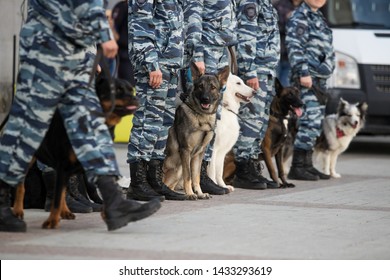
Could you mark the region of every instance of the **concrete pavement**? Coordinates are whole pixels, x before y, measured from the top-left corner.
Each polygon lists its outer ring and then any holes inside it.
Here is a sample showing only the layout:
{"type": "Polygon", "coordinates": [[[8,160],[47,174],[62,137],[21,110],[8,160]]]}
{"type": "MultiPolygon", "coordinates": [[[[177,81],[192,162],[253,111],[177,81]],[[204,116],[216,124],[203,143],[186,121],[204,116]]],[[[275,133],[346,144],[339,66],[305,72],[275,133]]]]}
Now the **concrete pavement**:
{"type": "MultiPolygon", "coordinates": [[[[323,180],[318,182],[295,181],[297,188],[289,189],[255,191],[239,189],[229,195],[213,196],[210,200],[188,201],[164,201],[161,209],[153,216],[113,232],[108,232],[98,213],[86,214],[78,214],[75,221],[62,220],[58,230],[43,230],[40,226],[49,214],[40,209],[26,209],[25,218],[28,225],[28,233],[0,233],[0,256],[2,260],[19,259],[174,259],[213,259],[320,260],[337,260],[341,259],[364,260],[390,260],[390,248],[388,244],[390,237],[390,137],[358,137],[352,144],[349,150],[341,156],[338,165],[338,171],[344,176],[340,179],[323,180]]],[[[129,172],[126,162],[126,144],[116,144],[118,160],[123,174],[129,177],[129,172]]]]}

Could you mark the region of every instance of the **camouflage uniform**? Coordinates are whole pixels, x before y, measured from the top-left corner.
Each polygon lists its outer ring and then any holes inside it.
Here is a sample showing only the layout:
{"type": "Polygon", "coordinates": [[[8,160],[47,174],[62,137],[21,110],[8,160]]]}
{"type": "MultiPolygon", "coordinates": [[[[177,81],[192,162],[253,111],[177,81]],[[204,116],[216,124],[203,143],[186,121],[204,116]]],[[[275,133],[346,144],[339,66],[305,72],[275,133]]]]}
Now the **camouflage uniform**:
{"type": "Polygon", "coordinates": [[[20,68],[18,76],[17,89],[9,120],[5,128],[0,147],[0,179],[14,187],[23,180],[32,157],[43,139],[56,109],[60,111],[68,135],[74,150],[78,158],[91,180],[95,179],[96,175],[119,175],[111,138],[103,117],[98,117],[102,112],[99,101],[93,88],[88,84],[95,54],[94,44],[111,40],[112,36],[101,1],[97,0],[82,1],[58,0],[30,0],[27,20],[20,32],[20,68]]]}
{"type": "Polygon", "coordinates": [[[287,23],[287,29],[286,44],[290,63],[292,67],[292,74],[291,83],[301,88],[301,98],[305,105],[305,109],[303,115],[299,119],[299,128],[294,147],[304,150],[312,150],[316,139],[320,134],[322,129],[321,126],[324,115],[325,106],[319,103],[313,91],[304,87],[300,86],[298,82],[300,77],[311,76],[314,84],[325,90],[326,88],[326,81],[333,72],[335,65],[335,56],[332,44],[333,39],[331,30],[327,25],[320,11],[313,12],[306,3],[303,3],[292,15],[287,23]]]}
{"type": "Polygon", "coordinates": [[[128,164],[142,160],[149,161],[153,159],[161,160],[165,159],[164,152],[169,128],[173,123],[175,108],[175,99],[178,81],[178,70],[183,66],[184,38],[183,13],[181,3],[176,0],[129,0],[129,55],[134,68],[137,92],[140,99],[140,107],[134,115],[131,135],[128,147],[128,164]],[[163,81],[160,87],[155,89],[149,86],[149,72],[159,70],[163,73],[163,81]]]}
{"type": "Polygon", "coordinates": [[[273,81],[277,64],[279,60],[280,46],[280,40],[277,15],[276,11],[273,7],[270,0],[237,0],[238,37],[237,56],[239,75],[244,81],[257,77],[258,78],[260,87],[256,95],[252,98],[251,103],[243,105],[240,109],[240,134],[237,142],[234,148],[236,159],[243,160],[256,159],[260,152],[260,144],[265,135],[267,127],[269,115],[269,108],[274,95],[273,86],[273,81]]]}

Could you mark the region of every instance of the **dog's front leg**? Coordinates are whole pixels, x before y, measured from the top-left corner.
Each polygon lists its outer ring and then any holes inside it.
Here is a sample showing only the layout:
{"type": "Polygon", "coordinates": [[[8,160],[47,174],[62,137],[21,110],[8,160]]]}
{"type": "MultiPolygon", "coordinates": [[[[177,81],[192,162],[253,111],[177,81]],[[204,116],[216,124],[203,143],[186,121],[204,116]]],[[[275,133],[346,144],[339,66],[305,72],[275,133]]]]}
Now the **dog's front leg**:
{"type": "Polygon", "coordinates": [[[323,170],[324,174],[328,174],[327,175],[331,174],[330,164],[331,160],[331,153],[330,151],[326,151],[324,152],[319,152],[319,156],[322,157],[323,170]]]}
{"type": "Polygon", "coordinates": [[[337,152],[339,151],[333,151],[330,155],[330,175],[334,178],[341,178],[341,174],[337,173],[335,167],[336,169],[336,165],[339,153],[337,152]]]}
{"type": "Polygon", "coordinates": [[[180,153],[182,165],[183,183],[184,190],[189,200],[195,200],[197,199],[197,195],[193,192],[191,178],[191,165],[190,167],[191,161],[191,155],[189,151],[187,150],[181,150],[180,153]]]}
{"type": "Polygon", "coordinates": [[[16,190],[15,199],[13,207],[13,211],[14,215],[21,219],[25,218],[24,217],[24,205],[25,187],[24,182],[19,185],[18,185],[16,190]]]}
{"type": "Polygon", "coordinates": [[[194,155],[192,159],[191,160],[191,171],[192,187],[195,193],[199,199],[207,199],[211,196],[207,193],[203,193],[200,186],[200,180],[201,166],[204,154],[205,153],[199,153],[201,154],[194,155]]]}
{"type": "MultiPolygon", "coordinates": [[[[216,177],[216,181],[215,183],[222,187],[227,188],[229,191],[230,192],[234,191],[234,187],[230,185],[226,185],[223,179],[224,165],[225,157],[225,153],[220,151],[219,151],[215,153],[215,159],[216,157],[215,164],[216,177]]],[[[213,158],[214,156],[214,152],[216,151],[213,151],[213,158]]]]}
{"type": "Polygon", "coordinates": [[[264,160],[266,164],[268,170],[273,181],[277,183],[277,184],[279,188],[280,184],[272,161],[271,146],[272,145],[271,141],[271,137],[272,137],[269,131],[268,129],[266,135],[261,145],[264,156],[264,160]]]}
{"type": "Polygon", "coordinates": [[[276,154],[275,157],[276,164],[278,169],[278,173],[279,177],[282,182],[282,183],[281,187],[286,188],[291,188],[295,187],[295,185],[287,182],[286,177],[284,170],[284,166],[282,156],[283,152],[281,148],[276,154]]]}

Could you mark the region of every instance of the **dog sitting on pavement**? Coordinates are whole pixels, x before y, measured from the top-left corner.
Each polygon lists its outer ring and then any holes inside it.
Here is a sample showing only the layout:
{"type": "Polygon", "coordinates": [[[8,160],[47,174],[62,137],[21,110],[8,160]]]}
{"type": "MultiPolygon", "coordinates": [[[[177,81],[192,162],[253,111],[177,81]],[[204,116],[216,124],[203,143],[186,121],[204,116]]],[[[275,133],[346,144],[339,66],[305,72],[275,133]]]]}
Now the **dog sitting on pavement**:
{"type": "Polygon", "coordinates": [[[234,74],[230,73],[227,81],[226,88],[223,94],[221,118],[217,122],[213,147],[213,151],[210,163],[208,167],[208,176],[219,186],[229,189],[230,192],[234,190],[234,187],[230,185],[226,185],[223,176],[225,155],[232,149],[238,138],[240,128],[239,124],[238,113],[241,103],[246,103],[250,102],[250,98],[257,93],[253,89],[245,84],[243,80],[234,74]]]}
{"type": "Polygon", "coordinates": [[[275,77],[275,88],[276,94],[270,106],[270,114],[266,133],[261,145],[262,152],[259,157],[260,160],[264,160],[272,180],[278,184],[278,187],[295,187],[295,185],[287,182],[283,164],[283,152],[291,125],[289,122],[291,118],[299,118],[302,114],[303,103],[300,98],[300,91],[295,87],[283,87],[278,79],[275,77]],[[275,161],[278,169],[278,175],[277,177],[272,158],[275,157],[275,161]],[[281,185],[278,179],[278,176],[281,181],[281,185]]]}
{"type": "Polygon", "coordinates": [[[364,126],[368,106],[366,102],[363,102],[352,104],[340,97],[337,113],[326,116],[323,122],[323,129],[321,134],[316,143],[314,153],[314,158],[318,160],[322,158],[323,168],[324,173],[334,178],[341,178],[340,174],[336,172],[336,165],[338,156],[346,150],[355,136],[364,126]]]}
{"type": "Polygon", "coordinates": [[[189,200],[206,199],[211,196],[207,193],[203,193],[200,187],[200,177],[201,165],[207,145],[213,139],[216,121],[216,114],[221,97],[220,92],[221,88],[226,84],[230,72],[228,66],[215,75],[206,74],[202,75],[195,64],[191,63],[191,70],[193,83],[193,87],[189,89],[185,99],[177,108],[175,113],[174,124],[169,130],[165,153],[166,157],[164,161],[163,170],[163,181],[170,189],[174,190],[179,183],[183,184],[184,190],[189,200]]]}

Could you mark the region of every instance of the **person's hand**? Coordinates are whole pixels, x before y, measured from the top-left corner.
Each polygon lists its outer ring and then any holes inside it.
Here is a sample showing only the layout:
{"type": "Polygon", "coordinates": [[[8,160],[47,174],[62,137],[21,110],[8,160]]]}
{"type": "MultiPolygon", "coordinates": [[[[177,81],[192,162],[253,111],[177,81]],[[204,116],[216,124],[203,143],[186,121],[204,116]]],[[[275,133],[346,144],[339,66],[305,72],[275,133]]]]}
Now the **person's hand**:
{"type": "Polygon", "coordinates": [[[246,84],[253,89],[257,91],[259,88],[259,81],[257,77],[250,79],[246,81],[246,84]]]}
{"type": "Polygon", "coordinates": [[[114,58],[116,55],[118,51],[118,46],[115,40],[111,40],[103,43],[101,45],[103,51],[103,55],[108,58],[114,58]]]}
{"type": "Polygon", "coordinates": [[[303,87],[310,88],[312,87],[312,80],[311,76],[303,76],[305,77],[300,77],[300,83],[303,87]]]}
{"type": "Polygon", "coordinates": [[[201,75],[205,74],[205,63],[202,61],[197,61],[199,62],[195,62],[195,64],[197,67],[200,73],[201,74],[203,74],[201,75]]]}
{"type": "Polygon", "coordinates": [[[160,87],[160,86],[162,82],[162,72],[159,70],[154,71],[150,72],[149,76],[150,80],[149,79],[149,84],[152,88],[156,88],[160,87]]]}

